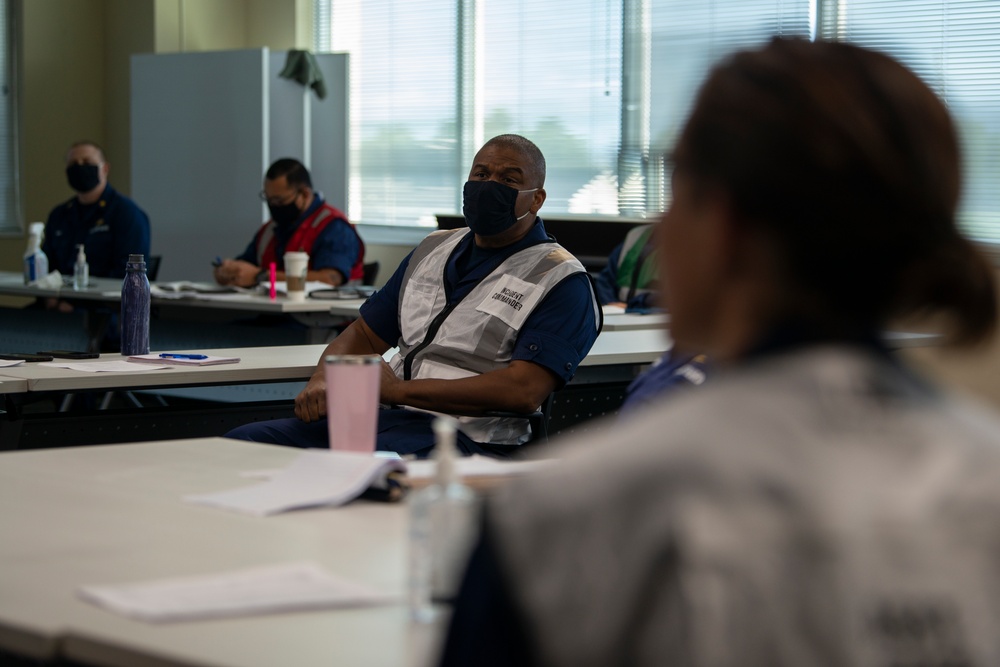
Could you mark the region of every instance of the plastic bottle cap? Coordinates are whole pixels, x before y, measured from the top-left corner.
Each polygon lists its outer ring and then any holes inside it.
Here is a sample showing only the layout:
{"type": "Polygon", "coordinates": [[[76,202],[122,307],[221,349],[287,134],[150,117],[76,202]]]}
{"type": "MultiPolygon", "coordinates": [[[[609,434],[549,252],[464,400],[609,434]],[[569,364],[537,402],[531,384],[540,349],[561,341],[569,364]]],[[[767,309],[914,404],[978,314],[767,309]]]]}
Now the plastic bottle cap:
{"type": "Polygon", "coordinates": [[[128,262],[133,263],[137,263],[144,262],[144,254],[130,254],[129,257],[128,262]]]}

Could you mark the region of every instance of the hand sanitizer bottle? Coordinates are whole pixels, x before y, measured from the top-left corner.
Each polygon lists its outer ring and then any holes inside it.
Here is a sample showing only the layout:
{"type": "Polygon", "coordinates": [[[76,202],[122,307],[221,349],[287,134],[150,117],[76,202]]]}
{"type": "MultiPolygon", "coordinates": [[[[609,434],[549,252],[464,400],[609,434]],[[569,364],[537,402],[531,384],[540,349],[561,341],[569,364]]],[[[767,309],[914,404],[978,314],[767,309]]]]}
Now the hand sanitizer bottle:
{"type": "Polygon", "coordinates": [[[419,623],[434,620],[432,601],[448,602],[453,599],[465,567],[477,530],[478,502],[474,493],[459,481],[455,465],[457,455],[455,441],[456,421],[449,417],[438,417],[434,422],[436,474],[434,483],[412,495],[410,499],[410,616],[419,623]]]}
{"type": "Polygon", "coordinates": [[[44,231],[44,223],[40,222],[30,223],[29,230],[28,245],[24,255],[24,278],[25,284],[33,283],[48,275],[48,258],[41,249],[42,238],[44,231]]]}
{"type": "Polygon", "coordinates": [[[86,259],[84,244],[78,244],[77,249],[78,253],[74,267],[74,272],[73,289],[78,291],[86,289],[89,282],[89,266],[86,259]]]}

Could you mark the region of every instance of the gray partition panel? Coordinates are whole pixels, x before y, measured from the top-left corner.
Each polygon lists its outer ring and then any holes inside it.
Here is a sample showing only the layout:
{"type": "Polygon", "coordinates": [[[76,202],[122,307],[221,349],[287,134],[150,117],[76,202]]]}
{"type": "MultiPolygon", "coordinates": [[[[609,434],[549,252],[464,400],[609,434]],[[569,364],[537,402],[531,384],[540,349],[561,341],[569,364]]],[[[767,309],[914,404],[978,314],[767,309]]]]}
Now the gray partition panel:
{"type": "Polygon", "coordinates": [[[270,152],[272,160],[282,157],[293,157],[302,161],[310,170],[315,188],[323,193],[329,203],[346,212],[348,208],[349,110],[348,87],[348,55],[344,53],[316,54],[316,59],[323,74],[327,90],[327,98],[320,100],[315,92],[297,83],[278,76],[285,64],[287,51],[270,53],[269,92],[270,128],[270,152]]]}
{"type": "Polygon", "coordinates": [[[323,191],[329,203],[347,213],[349,209],[349,94],[349,55],[344,53],[317,54],[317,59],[327,85],[328,94],[325,100],[320,100],[314,95],[310,96],[311,114],[311,171],[318,188],[323,191]]]}
{"type": "Polygon", "coordinates": [[[257,196],[268,161],[267,49],[219,52],[133,55],[132,60],[131,88],[132,162],[132,196],[151,218],[152,254],[162,256],[160,280],[211,280],[211,260],[217,255],[232,257],[241,253],[263,219],[263,207],[257,196]]]}
{"type": "Polygon", "coordinates": [[[268,59],[269,147],[271,162],[284,157],[290,157],[300,160],[309,167],[309,154],[305,149],[310,131],[306,123],[307,117],[307,95],[315,95],[311,91],[295,81],[278,77],[279,72],[283,69],[287,55],[286,51],[270,52],[268,59]]]}

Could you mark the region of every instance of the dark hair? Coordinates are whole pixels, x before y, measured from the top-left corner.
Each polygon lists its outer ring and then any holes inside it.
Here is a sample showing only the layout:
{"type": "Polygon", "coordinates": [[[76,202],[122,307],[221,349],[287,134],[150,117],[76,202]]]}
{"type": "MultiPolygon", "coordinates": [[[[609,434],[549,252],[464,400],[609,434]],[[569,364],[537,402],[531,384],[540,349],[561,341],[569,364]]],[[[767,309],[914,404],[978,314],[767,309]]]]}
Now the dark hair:
{"type": "Polygon", "coordinates": [[[312,188],[311,178],[309,172],[301,162],[293,158],[281,158],[273,163],[267,171],[265,176],[267,180],[274,180],[284,176],[290,186],[312,188]]]}
{"type": "Polygon", "coordinates": [[[511,134],[502,134],[494,137],[486,142],[482,148],[493,145],[511,149],[516,151],[527,161],[534,173],[528,175],[529,179],[533,179],[529,183],[537,183],[538,188],[544,186],[546,174],[546,165],[544,157],[539,148],[531,141],[521,135],[511,134]]]}
{"type": "Polygon", "coordinates": [[[879,329],[894,317],[939,311],[952,315],[956,343],[986,339],[995,326],[997,306],[991,266],[957,230],[955,216],[961,187],[960,154],[955,130],[945,106],[917,76],[886,55],[848,44],[777,38],[763,48],[736,53],[717,66],[702,87],[672,157],[678,175],[690,176],[698,193],[724,195],[739,222],[763,230],[776,245],[789,286],[788,298],[796,316],[806,317],[831,334],[879,329]]]}
{"type": "Polygon", "coordinates": [[[78,147],[85,146],[89,146],[95,148],[99,153],[102,162],[107,162],[104,150],[98,143],[90,140],[81,140],[71,144],[67,152],[67,153],[78,147]]]}

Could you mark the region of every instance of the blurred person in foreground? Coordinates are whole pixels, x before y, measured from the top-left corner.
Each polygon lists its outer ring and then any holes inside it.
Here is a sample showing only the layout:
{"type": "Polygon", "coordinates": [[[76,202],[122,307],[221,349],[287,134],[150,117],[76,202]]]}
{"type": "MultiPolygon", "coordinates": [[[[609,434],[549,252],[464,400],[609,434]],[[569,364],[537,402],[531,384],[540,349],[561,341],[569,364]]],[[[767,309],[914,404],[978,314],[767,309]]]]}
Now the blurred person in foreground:
{"type": "Polygon", "coordinates": [[[1000,523],[1000,420],[994,413],[931,386],[905,368],[882,344],[880,331],[897,316],[936,313],[949,324],[952,343],[973,343],[991,336],[997,315],[991,269],[955,228],[961,163],[955,130],[945,106],[915,75],[887,56],[846,44],[777,39],[759,49],[737,53],[716,67],[702,88],[672,154],[674,201],[660,223],[662,287],[678,344],[707,351],[718,371],[709,384],[566,446],[561,463],[490,498],[484,526],[456,603],[443,664],[802,666],[811,665],[1000,665],[1000,523]]]}

